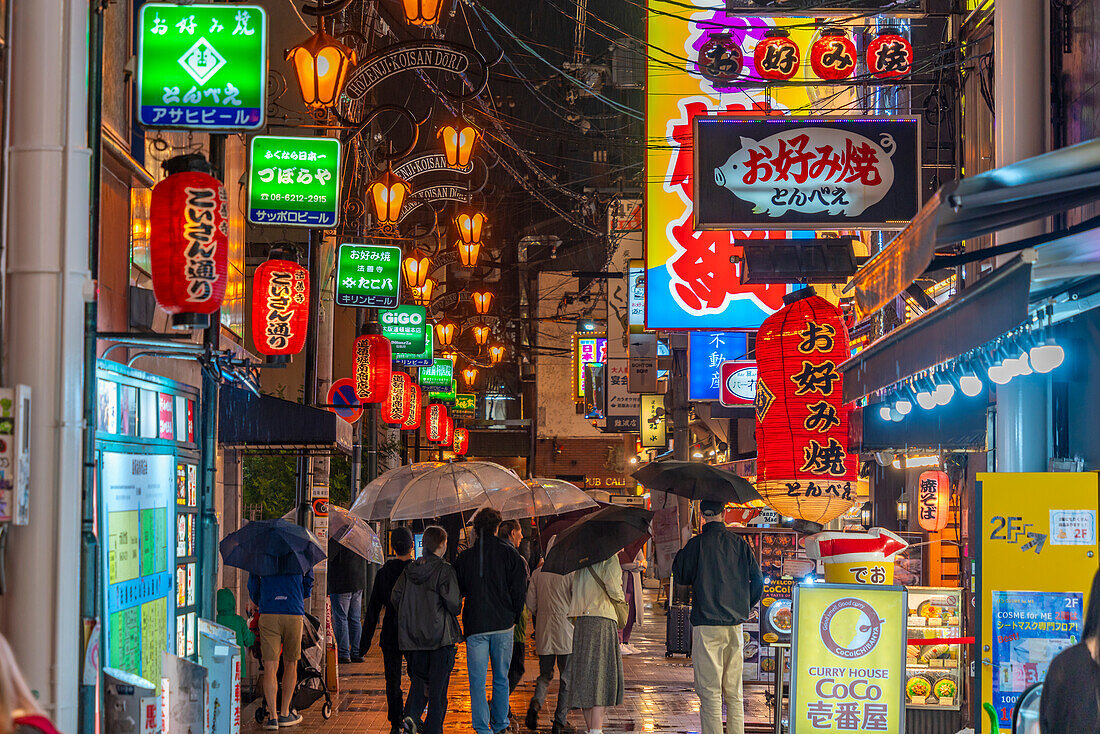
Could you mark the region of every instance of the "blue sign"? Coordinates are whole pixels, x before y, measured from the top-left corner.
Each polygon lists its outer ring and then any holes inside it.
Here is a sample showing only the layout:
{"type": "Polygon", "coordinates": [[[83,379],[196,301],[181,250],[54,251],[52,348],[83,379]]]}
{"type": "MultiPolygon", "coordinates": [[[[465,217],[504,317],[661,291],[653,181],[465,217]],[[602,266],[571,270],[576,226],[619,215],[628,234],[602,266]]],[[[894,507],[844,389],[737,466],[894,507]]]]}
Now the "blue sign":
{"type": "Polygon", "coordinates": [[[747,355],[747,343],[748,331],[694,331],[689,333],[688,358],[688,399],[695,401],[718,401],[720,397],[720,370],[722,362],[745,359],[747,355]]]}
{"type": "Polygon", "coordinates": [[[992,677],[992,702],[998,713],[1001,727],[1011,727],[1011,717],[1017,700],[1026,688],[1045,679],[1051,660],[1061,651],[1080,641],[1083,615],[1083,594],[1075,592],[992,591],[993,646],[992,659],[994,673],[992,677]]]}

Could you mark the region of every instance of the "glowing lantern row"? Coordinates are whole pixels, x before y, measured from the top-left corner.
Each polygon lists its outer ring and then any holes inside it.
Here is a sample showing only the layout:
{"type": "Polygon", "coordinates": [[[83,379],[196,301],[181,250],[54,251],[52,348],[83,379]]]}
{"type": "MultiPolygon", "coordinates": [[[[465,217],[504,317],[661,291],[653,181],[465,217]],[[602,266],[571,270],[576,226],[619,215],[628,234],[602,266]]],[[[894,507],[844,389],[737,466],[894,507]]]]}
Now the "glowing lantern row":
{"type": "Polygon", "coordinates": [[[392,425],[402,425],[408,420],[411,409],[412,391],[412,383],[409,375],[403,372],[391,372],[389,391],[382,406],[381,413],[382,420],[386,423],[392,425]]]}
{"type": "Polygon", "coordinates": [[[421,287],[413,289],[413,299],[416,305],[428,307],[431,303],[434,291],[437,283],[433,278],[427,278],[421,287]]]}
{"type": "Polygon", "coordinates": [[[767,504],[783,515],[824,524],[846,511],[856,502],[859,456],[847,453],[849,411],[842,398],[842,378],[838,366],[849,357],[848,331],[839,308],[815,294],[811,287],[787,295],[784,307],[764,321],[757,335],[756,439],[758,450],[756,487],[767,504]]]}
{"type": "Polygon", "coordinates": [[[477,129],[459,120],[454,124],[449,124],[439,130],[438,137],[443,141],[445,157],[449,167],[458,169],[462,169],[469,165],[476,141],[480,135],[477,129]]]}
{"type": "Polygon", "coordinates": [[[462,428],[454,428],[454,437],[452,445],[452,450],[455,455],[460,456],[466,456],[469,446],[469,433],[468,429],[462,428]]]}
{"type": "Polygon", "coordinates": [[[918,521],[921,528],[930,532],[940,532],[946,527],[949,517],[950,484],[947,474],[942,471],[926,471],[921,474],[918,480],[917,495],[917,509],[918,521]]]}
{"type": "Polygon", "coordinates": [[[427,435],[429,441],[436,442],[442,442],[445,430],[445,421],[447,417],[446,408],[442,404],[432,403],[425,408],[424,423],[427,435]]]}
{"type": "Polygon", "coordinates": [[[389,340],[381,335],[365,335],[357,338],[354,344],[354,377],[356,394],[362,403],[382,403],[388,398],[391,385],[391,348],[389,340]]]}
{"type": "Polygon", "coordinates": [[[309,303],[309,283],[308,270],[294,261],[274,258],[261,263],[256,269],[253,279],[252,302],[252,337],[257,351],[262,354],[276,356],[299,354],[304,346],[308,325],[309,303]]]}
{"type": "Polygon", "coordinates": [[[475,383],[479,374],[477,369],[471,366],[464,369],[462,372],[463,379],[467,388],[471,388],[475,383]]]}
{"type": "Polygon", "coordinates": [[[171,173],[153,187],[150,208],[150,261],[155,299],[162,309],[173,315],[173,324],[179,326],[206,326],[206,315],[221,309],[228,279],[228,199],[225,188],[218,179],[209,174],[209,166],[200,155],[178,156],[166,162],[163,167],[171,173]]]}
{"type": "Polygon", "coordinates": [[[419,430],[422,420],[422,393],[420,387],[410,381],[410,391],[408,395],[408,415],[402,425],[402,430],[408,430],[412,431],[419,430]]]}
{"type": "Polygon", "coordinates": [[[841,28],[826,28],[821,31],[820,37],[811,45],[809,58],[811,67],[815,75],[824,80],[838,80],[850,77],[855,71],[856,50],[853,42],[841,28]]]}

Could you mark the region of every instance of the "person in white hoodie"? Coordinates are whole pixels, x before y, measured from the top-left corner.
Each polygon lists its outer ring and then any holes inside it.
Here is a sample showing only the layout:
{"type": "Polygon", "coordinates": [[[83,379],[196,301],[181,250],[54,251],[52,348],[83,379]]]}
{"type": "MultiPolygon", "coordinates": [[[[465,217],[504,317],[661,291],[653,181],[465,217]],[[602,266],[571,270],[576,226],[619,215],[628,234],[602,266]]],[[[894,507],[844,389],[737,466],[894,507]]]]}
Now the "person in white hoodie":
{"type": "MultiPolygon", "coordinates": [[[[527,593],[526,605],[535,621],[536,652],[539,658],[539,675],[536,681],[535,691],[528,708],[525,720],[527,729],[538,731],[538,715],[545,702],[556,664],[560,680],[558,696],[551,730],[551,734],[564,734],[575,731],[566,723],[569,707],[569,678],[565,671],[572,650],[573,624],[568,615],[572,598],[573,573],[564,575],[545,572],[540,566],[532,573],[527,593]]],[[[547,552],[556,540],[556,535],[548,541],[547,552]]]]}

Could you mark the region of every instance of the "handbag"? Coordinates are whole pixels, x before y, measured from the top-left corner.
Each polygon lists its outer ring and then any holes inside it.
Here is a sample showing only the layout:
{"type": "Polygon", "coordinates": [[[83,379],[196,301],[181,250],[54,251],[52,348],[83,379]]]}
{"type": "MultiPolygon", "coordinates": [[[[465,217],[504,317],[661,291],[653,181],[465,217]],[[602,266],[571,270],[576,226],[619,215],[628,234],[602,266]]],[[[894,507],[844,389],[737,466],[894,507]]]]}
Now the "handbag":
{"type": "Polygon", "coordinates": [[[627,623],[629,612],[629,606],[625,600],[618,600],[611,596],[602,580],[596,575],[591,566],[585,568],[600,587],[607,598],[611,603],[614,609],[616,615],[617,629],[621,630],[624,629],[627,623]]]}

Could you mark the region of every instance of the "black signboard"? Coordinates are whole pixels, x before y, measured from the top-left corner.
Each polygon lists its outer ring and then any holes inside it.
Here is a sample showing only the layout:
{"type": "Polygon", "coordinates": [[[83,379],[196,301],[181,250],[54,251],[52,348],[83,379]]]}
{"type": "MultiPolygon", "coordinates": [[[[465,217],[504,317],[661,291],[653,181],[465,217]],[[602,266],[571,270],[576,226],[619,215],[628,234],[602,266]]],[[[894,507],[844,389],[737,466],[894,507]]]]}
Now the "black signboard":
{"type": "Polygon", "coordinates": [[[915,216],[920,206],[919,121],[914,118],[873,118],[855,119],[711,115],[694,117],[694,222],[696,230],[811,229],[856,228],[901,229],[915,216]]]}

